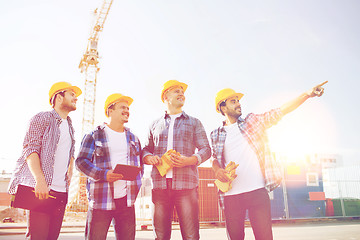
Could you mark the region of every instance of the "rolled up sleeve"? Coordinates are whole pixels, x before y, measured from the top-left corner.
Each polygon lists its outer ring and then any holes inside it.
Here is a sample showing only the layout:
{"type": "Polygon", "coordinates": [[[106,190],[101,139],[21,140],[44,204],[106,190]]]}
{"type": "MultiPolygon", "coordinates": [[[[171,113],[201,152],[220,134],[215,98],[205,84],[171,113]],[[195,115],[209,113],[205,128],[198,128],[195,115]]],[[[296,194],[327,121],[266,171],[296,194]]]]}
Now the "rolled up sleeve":
{"type": "Polygon", "coordinates": [[[95,142],[93,137],[91,134],[87,134],[83,138],[78,156],[75,162],[76,166],[77,169],[88,177],[96,181],[106,180],[106,174],[108,170],[104,169],[98,167],[93,164],[93,154],[95,150],[95,142]]]}
{"type": "Polygon", "coordinates": [[[30,155],[35,152],[40,156],[42,143],[43,136],[46,129],[49,123],[43,115],[37,114],[30,120],[27,132],[26,133],[23,144],[23,151],[25,159],[27,159],[29,155],[30,155]]]}

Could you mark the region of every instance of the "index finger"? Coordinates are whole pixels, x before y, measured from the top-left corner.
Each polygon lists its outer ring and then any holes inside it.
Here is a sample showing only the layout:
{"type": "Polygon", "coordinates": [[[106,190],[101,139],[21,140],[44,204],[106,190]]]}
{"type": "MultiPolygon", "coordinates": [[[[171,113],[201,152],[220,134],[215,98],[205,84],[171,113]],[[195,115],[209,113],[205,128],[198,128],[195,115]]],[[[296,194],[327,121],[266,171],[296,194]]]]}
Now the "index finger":
{"type": "Polygon", "coordinates": [[[47,199],[49,198],[49,192],[47,192],[46,194],[45,192],[44,198],[47,199]]]}
{"type": "Polygon", "coordinates": [[[118,177],[122,177],[124,176],[120,173],[116,173],[112,172],[112,176],[118,178],[118,177]]]}
{"type": "Polygon", "coordinates": [[[324,82],[318,85],[320,87],[326,84],[327,83],[329,82],[327,81],[324,82]]]}

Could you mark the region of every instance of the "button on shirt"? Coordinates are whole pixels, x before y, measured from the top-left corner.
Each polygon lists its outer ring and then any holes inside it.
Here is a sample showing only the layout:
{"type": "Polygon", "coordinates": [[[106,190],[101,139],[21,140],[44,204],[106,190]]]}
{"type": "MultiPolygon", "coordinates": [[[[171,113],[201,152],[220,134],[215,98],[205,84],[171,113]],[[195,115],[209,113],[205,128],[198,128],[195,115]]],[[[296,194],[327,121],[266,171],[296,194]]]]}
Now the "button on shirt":
{"type": "MultiPolygon", "coordinates": [[[[175,119],[173,134],[173,149],[186,157],[196,156],[198,159],[198,165],[207,160],[211,155],[211,151],[204,127],[201,122],[197,119],[188,115],[183,111],[180,116],[175,119]]],[[[167,151],[169,124],[170,126],[170,117],[167,113],[151,125],[147,141],[143,150],[143,156],[152,155],[156,155],[160,157],[167,151]]],[[[199,177],[198,176],[197,166],[193,165],[180,168],[173,168],[172,189],[177,190],[188,189],[192,189],[198,186],[199,177]]],[[[155,166],[153,166],[151,174],[153,183],[153,189],[167,189],[166,181],[166,177],[162,177],[155,166]]]]}
{"type": "MultiPolygon", "coordinates": [[[[112,168],[114,169],[115,168],[117,164],[122,164],[126,165],[127,163],[128,153],[127,149],[128,149],[125,132],[117,132],[113,130],[107,126],[105,126],[105,132],[108,140],[109,150],[112,168]]],[[[126,194],[126,181],[124,180],[118,180],[114,182],[113,181],[114,187],[114,199],[123,198],[126,194]]]]}
{"type": "MultiPolygon", "coordinates": [[[[168,136],[167,151],[171,149],[173,149],[173,143],[174,129],[174,125],[176,118],[180,116],[181,114],[182,113],[174,115],[169,115],[171,119],[170,122],[169,130],[168,132],[168,136]]],[[[167,172],[166,177],[167,178],[172,178],[173,174],[173,169],[171,169],[167,172]]]]}
{"type": "Polygon", "coordinates": [[[63,119],[59,127],[60,131],[60,137],[57,146],[54,158],[55,158],[54,165],[54,171],[52,183],[50,188],[55,191],[62,192],[66,192],[66,184],[65,177],[68,169],[69,163],[69,150],[71,147],[71,139],[68,122],[66,119],[63,119]]]}

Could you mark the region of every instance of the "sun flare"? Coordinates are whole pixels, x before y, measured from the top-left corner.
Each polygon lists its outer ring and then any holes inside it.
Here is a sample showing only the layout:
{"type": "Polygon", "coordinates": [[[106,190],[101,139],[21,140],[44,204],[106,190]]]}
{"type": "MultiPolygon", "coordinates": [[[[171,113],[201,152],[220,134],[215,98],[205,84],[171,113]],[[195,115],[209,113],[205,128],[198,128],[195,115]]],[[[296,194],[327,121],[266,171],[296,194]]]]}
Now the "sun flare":
{"type": "Polygon", "coordinates": [[[273,153],[288,156],[292,159],[296,159],[307,154],[320,153],[332,153],[334,148],[336,139],[336,126],[324,109],[314,105],[312,106],[308,106],[303,109],[296,110],[283,118],[279,123],[268,130],[270,147],[273,153]]]}

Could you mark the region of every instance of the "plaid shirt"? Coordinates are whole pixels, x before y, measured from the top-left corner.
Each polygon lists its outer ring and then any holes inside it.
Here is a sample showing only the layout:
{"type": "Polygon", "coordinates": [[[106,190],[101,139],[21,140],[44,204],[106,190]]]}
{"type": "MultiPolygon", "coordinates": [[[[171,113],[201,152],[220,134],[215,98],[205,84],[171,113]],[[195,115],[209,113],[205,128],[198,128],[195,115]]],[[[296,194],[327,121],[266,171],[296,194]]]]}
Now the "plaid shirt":
{"type": "MultiPolygon", "coordinates": [[[[104,130],[105,124],[97,127],[95,131],[85,135],[82,141],[80,151],[75,162],[77,169],[83,173],[88,177],[87,182],[87,191],[89,202],[89,206],[95,209],[110,210],[115,210],[114,193],[114,184],[110,182],[106,181],[106,175],[108,171],[112,169],[108,141],[104,130]]],[[[140,154],[141,152],[141,146],[138,138],[127,128],[125,128],[128,150],[127,165],[142,166],[140,154]]],[[[133,206],[141,186],[141,182],[143,171],[140,172],[134,181],[126,181],[127,189],[127,207],[133,206]]]]}
{"type": "MultiPolygon", "coordinates": [[[[183,111],[180,116],[175,120],[173,133],[174,135],[173,149],[186,157],[190,157],[194,155],[198,158],[198,165],[207,160],[211,155],[211,150],[204,127],[201,122],[197,119],[188,115],[183,111]],[[199,150],[195,154],[195,149],[199,150]]],[[[166,112],[164,116],[154,122],[151,126],[147,142],[143,150],[143,157],[150,155],[156,155],[160,157],[167,151],[168,133],[171,118],[166,112]]],[[[198,174],[197,166],[193,165],[191,166],[187,166],[180,168],[173,168],[173,174],[172,189],[177,190],[188,189],[192,189],[198,186],[199,177],[198,174]]],[[[154,189],[166,189],[166,177],[161,177],[156,167],[153,167],[151,173],[154,189]]]]}
{"type": "MultiPolygon", "coordinates": [[[[54,156],[60,136],[60,131],[59,127],[62,121],[62,120],[58,113],[54,110],[51,111],[41,112],[32,117],[29,124],[28,130],[27,130],[23,144],[22,156],[17,161],[16,166],[10,182],[8,190],[9,194],[16,194],[18,184],[23,184],[28,186],[35,187],[36,181],[31,173],[26,161],[29,155],[35,152],[39,155],[41,166],[47,185],[50,186],[53,178],[54,156]]],[[[74,136],[74,131],[70,117],[67,117],[72,142],[71,147],[69,150],[69,160],[74,157],[74,147],[75,143],[74,136]]],[[[66,188],[68,191],[68,175],[65,176],[66,188]]]]}
{"type": "MultiPolygon", "coordinates": [[[[243,120],[240,116],[237,122],[239,129],[256,154],[260,165],[261,171],[265,180],[265,186],[269,192],[275,189],[280,184],[282,177],[280,169],[276,162],[273,158],[268,144],[268,138],[265,130],[276,124],[282,117],[281,109],[275,109],[263,114],[250,114],[243,120]]],[[[218,161],[221,167],[225,169],[224,147],[226,136],[226,132],[223,125],[211,132],[211,137],[213,153],[212,157],[214,161],[218,161]]]]}

